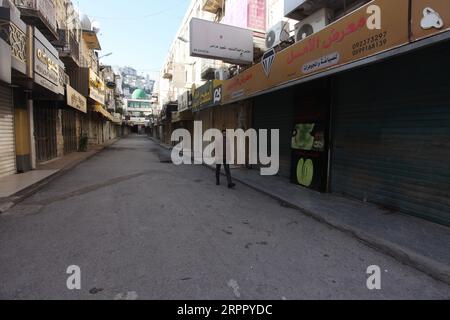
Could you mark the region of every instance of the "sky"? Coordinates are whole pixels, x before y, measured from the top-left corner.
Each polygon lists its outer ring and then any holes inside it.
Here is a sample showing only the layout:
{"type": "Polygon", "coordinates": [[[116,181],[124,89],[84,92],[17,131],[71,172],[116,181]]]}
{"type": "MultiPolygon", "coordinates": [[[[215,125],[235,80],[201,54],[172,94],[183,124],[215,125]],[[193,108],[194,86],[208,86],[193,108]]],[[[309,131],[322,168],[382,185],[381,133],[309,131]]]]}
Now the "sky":
{"type": "Polygon", "coordinates": [[[185,14],[191,0],[72,0],[82,13],[87,14],[91,19],[100,23],[100,29],[99,37],[102,50],[99,54],[100,56],[113,52],[111,56],[102,58],[101,63],[109,65],[130,66],[138,70],[140,74],[149,74],[151,78],[156,79],[163,64],[167,53],[185,14]]]}

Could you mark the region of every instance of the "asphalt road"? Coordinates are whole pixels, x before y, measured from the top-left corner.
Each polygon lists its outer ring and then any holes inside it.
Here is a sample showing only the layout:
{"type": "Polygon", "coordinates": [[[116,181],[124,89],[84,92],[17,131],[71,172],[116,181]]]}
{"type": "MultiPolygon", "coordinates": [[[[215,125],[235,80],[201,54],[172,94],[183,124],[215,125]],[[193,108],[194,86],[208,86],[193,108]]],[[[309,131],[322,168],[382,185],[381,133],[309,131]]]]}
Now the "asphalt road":
{"type": "Polygon", "coordinates": [[[213,171],[202,166],[175,166],[168,162],[162,149],[145,137],[132,136],[118,142],[53,182],[29,199],[0,216],[0,298],[9,299],[296,299],[450,299],[450,287],[371,248],[349,236],[305,216],[299,211],[285,207],[276,201],[239,183],[236,190],[228,190],[225,185],[216,187],[213,171]],[[368,290],[366,269],[371,265],[379,265],[382,270],[382,290],[368,290]],[[66,285],[67,277],[66,270],[72,264],[81,268],[81,290],[69,290],[66,285]]]}

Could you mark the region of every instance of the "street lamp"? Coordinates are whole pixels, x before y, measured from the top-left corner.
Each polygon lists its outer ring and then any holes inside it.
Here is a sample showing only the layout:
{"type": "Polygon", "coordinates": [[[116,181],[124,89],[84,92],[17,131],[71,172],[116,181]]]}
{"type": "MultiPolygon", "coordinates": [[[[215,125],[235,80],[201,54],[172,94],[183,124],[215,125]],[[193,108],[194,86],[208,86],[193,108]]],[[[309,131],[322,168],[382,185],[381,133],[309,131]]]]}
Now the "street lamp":
{"type": "Polygon", "coordinates": [[[110,56],[114,53],[112,52],[109,53],[104,55],[103,55],[98,58],[99,60],[106,57],[110,56]]]}

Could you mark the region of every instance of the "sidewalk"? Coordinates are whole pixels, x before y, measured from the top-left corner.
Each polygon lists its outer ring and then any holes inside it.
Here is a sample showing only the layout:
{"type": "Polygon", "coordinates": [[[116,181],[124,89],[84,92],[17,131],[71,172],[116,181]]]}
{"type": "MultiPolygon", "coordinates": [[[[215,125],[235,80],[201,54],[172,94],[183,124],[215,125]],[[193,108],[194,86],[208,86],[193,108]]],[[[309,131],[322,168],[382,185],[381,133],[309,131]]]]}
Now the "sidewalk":
{"type": "Polygon", "coordinates": [[[412,266],[426,273],[435,278],[450,284],[450,228],[433,223],[407,215],[385,211],[373,205],[331,194],[323,194],[292,184],[286,179],[278,177],[261,176],[258,170],[236,169],[232,171],[234,179],[254,189],[264,193],[276,199],[282,203],[297,209],[317,220],[350,234],[360,240],[381,251],[394,257],[404,263],[412,266]]]}
{"type": "MultiPolygon", "coordinates": [[[[282,205],[291,207],[321,222],[347,233],[370,246],[395,258],[401,262],[420,270],[434,278],[450,284],[450,228],[436,224],[404,214],[391,212],[383,210],[374,205],[331,194],[322,194],[290,183],[287,179],[276,176],[260,176],[259,171],[239,168],[232,170],[233,179],[279,201],[282,205]]],[[[167,150],[172,149],[151,138],[155,142],[167,150]]]]}
{"type": "Polygon", "coordinates": [[[0,214],[6,211],[15,205],[21,202],[28,197],[34,194],[51,181],[67,172],[104,149],[110,145],[115,143],[119,139],[114,139],[102,145],[90,146],[86,152],[74,152],[63,157],[38,166],[35,170],[22,174],[11,175],[0,179],[0,214]]]}

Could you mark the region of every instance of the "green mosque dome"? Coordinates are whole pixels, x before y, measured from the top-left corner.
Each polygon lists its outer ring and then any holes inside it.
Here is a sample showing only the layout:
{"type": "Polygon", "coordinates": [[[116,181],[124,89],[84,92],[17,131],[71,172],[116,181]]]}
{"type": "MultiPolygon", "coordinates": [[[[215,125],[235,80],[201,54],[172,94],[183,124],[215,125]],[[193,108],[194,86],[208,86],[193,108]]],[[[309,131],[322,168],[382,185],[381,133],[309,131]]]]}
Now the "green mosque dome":
{"type": "Polygon", "coordinates": [[[140,89],[136,89],[132,94],[132,99],[137,100],[146,100],[148,99],[147,95],[144,90],[140,89]]]}

